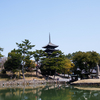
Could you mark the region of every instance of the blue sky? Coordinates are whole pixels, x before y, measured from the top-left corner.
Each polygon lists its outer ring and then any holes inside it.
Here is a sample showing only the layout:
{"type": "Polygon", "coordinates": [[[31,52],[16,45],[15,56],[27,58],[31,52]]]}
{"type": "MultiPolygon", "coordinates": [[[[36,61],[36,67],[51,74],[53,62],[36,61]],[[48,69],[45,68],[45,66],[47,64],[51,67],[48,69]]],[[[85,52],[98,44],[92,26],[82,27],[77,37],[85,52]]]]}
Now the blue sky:
{"type": "Polygon", "coordinates": [[[53,44],[59,45],[58,49],[60,49],[65,54],[72,53],[78,51],[85,51],[83,52],[90,51],[95,51],[99,53],[100,53],[100,45],[99,47],[100,41],[100,0],[0,0],[0,47],[4,48],[4,51],[1,53],[6,56],[12,49],[17,48],[16,42],[20,43],[24,40],[27,39],[35,46],[32,50],[40,49],[44,46],[49,42],[49,31],[51,35],[51,40],[53,44]]]}

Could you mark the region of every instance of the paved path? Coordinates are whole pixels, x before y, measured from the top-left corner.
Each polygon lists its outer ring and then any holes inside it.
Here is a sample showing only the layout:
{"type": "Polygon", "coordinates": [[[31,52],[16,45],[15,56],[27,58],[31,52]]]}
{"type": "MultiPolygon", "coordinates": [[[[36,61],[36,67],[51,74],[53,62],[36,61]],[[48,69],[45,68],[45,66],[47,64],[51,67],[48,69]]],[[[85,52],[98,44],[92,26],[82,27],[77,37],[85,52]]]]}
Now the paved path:
{"type": "MultiPolygon", "coordinates": [[[[60,80],[58,81],[63,81],[67,82],[71,80],[71,78],[67,79],[69,78],[63,78],[59,76],[55,76],[56,81],[58,79],[60,80]]],[[[49,77],[54,78],[54,76],[51,76],[49,77]]]]}
{"type": "MultiPolygon", "coordinates": [[[[65,82],[63,81],[67,82],[71,80],[71,78],[67,79],[69,78],[63,78],[64,76],[64,74],[59,74],[61,75],[56,75],[55,78],[56,80],[59,79],[59,81],[62,81],[65,82]],[[62,78],[62,76],[63,76],[63,77],[62,78]]],[[[54,79],[54,76],[48,76],[53,79],[54,79]]],[[[41,74],[40,70],[38,70],[38,73],[41,74]]],[[[66,77],[69,77],[67,76],[69,75],[65,74],[66,77]]]]}

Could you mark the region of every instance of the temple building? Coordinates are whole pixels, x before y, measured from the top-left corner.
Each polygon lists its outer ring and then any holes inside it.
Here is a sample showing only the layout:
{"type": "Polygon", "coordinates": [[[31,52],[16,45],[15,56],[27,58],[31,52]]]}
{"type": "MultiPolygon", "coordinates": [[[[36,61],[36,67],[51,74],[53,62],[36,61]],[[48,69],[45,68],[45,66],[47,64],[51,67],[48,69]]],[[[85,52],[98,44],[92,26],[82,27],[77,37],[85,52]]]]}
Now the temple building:
{"type": "Polygon", "coordinates": [[[54,49],[58,47],[59,46],[52,43],[51,42],[50,33],[49,35],[49,42],[46,46],[42,47],[46,50],[44,50],[48,55],[49,57],[52,53],[53,52],[58,50],[54,49]]]}

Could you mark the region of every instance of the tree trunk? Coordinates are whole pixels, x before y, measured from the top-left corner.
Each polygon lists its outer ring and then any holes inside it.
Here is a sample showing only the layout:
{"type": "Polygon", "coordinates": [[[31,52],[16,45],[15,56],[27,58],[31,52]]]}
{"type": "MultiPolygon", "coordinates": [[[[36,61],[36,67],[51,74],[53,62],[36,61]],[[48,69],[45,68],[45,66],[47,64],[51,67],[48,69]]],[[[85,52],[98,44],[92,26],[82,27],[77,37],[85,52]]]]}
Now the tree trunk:
{"type": "Polygon", "coordinates": [[[21,78],[20,75],[20,69],[19,72],[19,80],[21,78]]]}
{"type": "Polygon", "coordinates": [[[65,69],[64,71],[64,78],[65,76],[65,69]]]}
{"type": "Polygon", "coordinates": [[[36,78],[37,76],[37,65],[36,67],[36,78]]]}
{"type": "Polygon", "coordinates": [[[69,72],[68,74],[68,79],[69,77],[69,72]]]}
{"type": "Polygon", "coordinates": [[[38,77],[37,72],[38,74],[38,62],[37,60],[36,72],[36,77],[38,77]]]}
{"type": "Polygon", "coordinates": [[[55,69],[54,78],[55,80],[56,71],[55,69]]]}
{"type": "Polygon", "coordinates": [[[19,80],[21,78],[20,75],[20,65],[18,69],[19,69],[19,80]]]}
{"type": "Polygon", "coordinates": [[[25,80],[24,69],[24,63],[22,67],[22,71],[24,82],[25,80]]]}

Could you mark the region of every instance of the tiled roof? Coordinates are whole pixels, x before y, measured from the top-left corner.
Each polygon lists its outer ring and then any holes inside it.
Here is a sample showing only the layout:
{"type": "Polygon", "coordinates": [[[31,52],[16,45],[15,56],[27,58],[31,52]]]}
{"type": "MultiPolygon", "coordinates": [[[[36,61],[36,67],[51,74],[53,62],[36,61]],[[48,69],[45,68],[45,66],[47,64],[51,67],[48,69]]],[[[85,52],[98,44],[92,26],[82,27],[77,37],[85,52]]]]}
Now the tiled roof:
{"type": "Polygon", "coordinates": [[[52,44],[51,42],[49,43],[45,46],[43,48],[51,47],[55,48],[59,46],[58,45],[52,44]]]}

